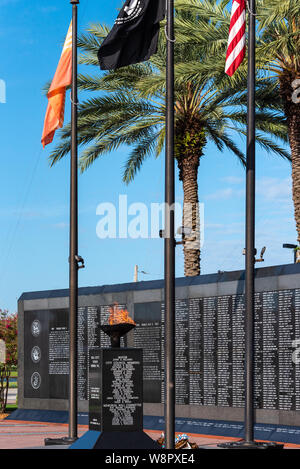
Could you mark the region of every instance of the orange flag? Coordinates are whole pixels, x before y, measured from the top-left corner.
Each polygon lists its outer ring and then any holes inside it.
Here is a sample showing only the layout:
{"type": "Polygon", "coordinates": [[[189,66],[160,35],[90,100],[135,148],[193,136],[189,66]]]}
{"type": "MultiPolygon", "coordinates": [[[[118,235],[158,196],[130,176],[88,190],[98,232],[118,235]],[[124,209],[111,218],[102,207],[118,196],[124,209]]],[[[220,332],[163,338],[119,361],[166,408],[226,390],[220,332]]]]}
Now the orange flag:
{"type": "Polygon", "coordinates": [[[64,122],[64,114],[66,91],[66,87],[72,84],[72,22],[71,22],[60,59],[57,69],[50,88],[47,95],[48,99],[48,105],[45,118],[43,133],[41,141],[44,148],[48,144],[52,142],[56,130],[62,127],[64,122]]]}

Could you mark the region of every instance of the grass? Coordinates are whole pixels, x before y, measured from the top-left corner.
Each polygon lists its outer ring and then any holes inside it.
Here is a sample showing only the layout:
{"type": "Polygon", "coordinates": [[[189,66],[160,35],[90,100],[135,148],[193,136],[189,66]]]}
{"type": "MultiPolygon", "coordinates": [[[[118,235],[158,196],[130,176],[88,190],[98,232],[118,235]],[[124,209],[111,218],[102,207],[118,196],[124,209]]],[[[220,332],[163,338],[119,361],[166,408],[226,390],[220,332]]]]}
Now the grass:
{"type": "Polygon", "coordinates": [[[14,411],[18,409],[18,408],[17,404],[9,404],[6,406],[5,413],[0,413],[0,421],[5,418],[9,415],[14,411]]]}
{"type": "Polygon", "coordinates": [[[18,405],[16,404],[7,404],[5,412],[7,414],[9,414],[18,409],[18,405]]]}
{"type": "MultiPolygon", "coordinates": [[[[18,408],[18,405],[16,404],[7,404],[5,411],[5,413],[0,413],[0,420],[4,419],[6,417],[11,413],[18,408]]],[[[17,381],[16,381],[11,382],[10,380],[9,385],[9,389],[17,389],[18,385],[17,381]]],[[[10,378],[16,378],[18,377],[18,373],[16,369],[15,371],[12,371],[10,375],[10,378]]]]}
{"type": "Polygon", "coordinates": [[[9,389],[14,389],[18,388],[18,382],[16,381],[9,381],[9,389]]]}
{"type": "Polygon", "coordinates": [[[12,413],[14,411],[18,409],[18,405],[16,404],[8,404],[6,407],[6,412],[8,413],[12,413]]]}
{"type": "MultiPolygon", "coordinates": [[[[19,407],[18,406],[17,404],[7,404],[5,411],[5,413],[0,413],[0,420],[4,419],[7,416],[19,407]]],[[[9,384],[9,389],[17,389],[18,385],[17,380],[18,375],[18,371],[17,370],[13,370],[12,372],[11,370],[10,378],[16,378],[16,381],[10,381],[9,384]]]]}

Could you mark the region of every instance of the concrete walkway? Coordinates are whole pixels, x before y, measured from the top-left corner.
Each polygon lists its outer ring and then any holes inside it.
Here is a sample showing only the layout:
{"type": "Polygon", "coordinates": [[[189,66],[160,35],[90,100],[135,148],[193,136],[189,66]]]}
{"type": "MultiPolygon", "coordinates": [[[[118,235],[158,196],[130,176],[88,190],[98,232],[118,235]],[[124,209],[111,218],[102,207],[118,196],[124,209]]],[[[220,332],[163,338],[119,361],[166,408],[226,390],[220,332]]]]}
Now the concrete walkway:
{"type": "Polygon", "coordinates": [[[16,402],[16,401],[18,390],[17,388],[9,388],[8,393],[8,404],[15,404],[16,402]]]}

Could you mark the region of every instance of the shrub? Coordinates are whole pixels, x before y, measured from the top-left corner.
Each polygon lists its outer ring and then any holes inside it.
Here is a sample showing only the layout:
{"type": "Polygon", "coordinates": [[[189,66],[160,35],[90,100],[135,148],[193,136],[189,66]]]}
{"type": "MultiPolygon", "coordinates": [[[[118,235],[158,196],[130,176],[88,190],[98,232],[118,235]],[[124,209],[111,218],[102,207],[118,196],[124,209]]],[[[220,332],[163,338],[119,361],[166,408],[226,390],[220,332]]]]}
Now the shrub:
{"type": "Polygon", "coordinates": [[[0,310],[0,338],[4,341],[6,348],[6,353],[5,362],[0,364],[0,413],[4,413],[6,409],[7,403],[9,383],[9,379],[11,372],[17,369],[17,314],[9,315],[8,311],[0,310]]]}

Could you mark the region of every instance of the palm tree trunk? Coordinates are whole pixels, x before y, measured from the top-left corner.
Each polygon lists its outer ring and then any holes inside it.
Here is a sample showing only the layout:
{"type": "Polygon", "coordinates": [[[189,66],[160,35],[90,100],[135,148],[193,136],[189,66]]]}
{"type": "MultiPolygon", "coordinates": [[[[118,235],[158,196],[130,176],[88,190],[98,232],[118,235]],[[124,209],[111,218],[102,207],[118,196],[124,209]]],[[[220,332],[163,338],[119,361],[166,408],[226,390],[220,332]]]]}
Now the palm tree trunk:
{"type": "Polygon", "coordinates": [[[184,252],[184,272],[185,276],[195,276],[200,275],[200,222],[199,211],[198,188],[198,180],[199,156],[190,155],[178,160],[178,165],[180,172],[180,180],[182,180],[184,197],[183,216],[183,226],[185,229],[185,243],[183,248],[184,252]],[[191,231],[190,234],[186,230],[191,231]]]}
{"type": "Polygon", "coordinates": [[[292,187],[294,207],[294,213],[296,224],[298,246],[300,244],[300,103],[296,102],[292,99],[293,93],[293,89],[292,85],[293,81],[296,77],[290,73],[282,76],[280,80],[280,90],[284,105],[284,109],[287,120],[288,126],[289,144],[290,142],[292,165],[292,187]]]}
{"type": "Polygon", "coordinates": [[[297,235],[297,241],[300,246],[300,104],[299,109],[298,115],[292,116],[289,120],[289,138],[291,150],[292,162],[292,171],[293,191],[294,213],[296,223],[297,235]]]}

